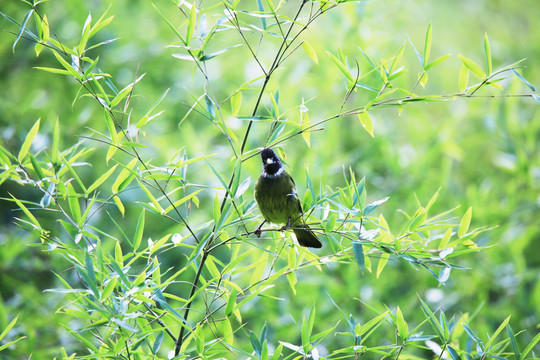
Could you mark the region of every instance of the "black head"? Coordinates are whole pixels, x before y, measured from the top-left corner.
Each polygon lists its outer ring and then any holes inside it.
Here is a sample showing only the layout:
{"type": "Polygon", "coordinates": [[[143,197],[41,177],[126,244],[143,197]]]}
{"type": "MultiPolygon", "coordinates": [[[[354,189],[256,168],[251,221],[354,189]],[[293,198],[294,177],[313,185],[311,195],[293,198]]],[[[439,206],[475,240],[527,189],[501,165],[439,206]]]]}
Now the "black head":
{"type": "Polygon", "coordinates": [[[276,155],[273,150],[269,148],[264,148],[261,153],[261,156],[263,164],[263,172],[268,175],[273,176],[277,174],[283,167],[281,162],[276,155]]]}

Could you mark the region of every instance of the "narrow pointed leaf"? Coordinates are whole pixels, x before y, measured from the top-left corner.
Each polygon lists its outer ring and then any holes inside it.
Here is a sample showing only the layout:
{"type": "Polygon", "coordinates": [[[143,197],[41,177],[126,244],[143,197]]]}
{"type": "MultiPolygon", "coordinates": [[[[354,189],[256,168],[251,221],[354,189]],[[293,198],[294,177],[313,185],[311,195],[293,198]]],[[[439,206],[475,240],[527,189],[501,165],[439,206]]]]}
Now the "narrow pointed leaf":
{"type": "Polygon", "coordinates": [[[373,125],[371,117],[367,111],[363,111],[358,114],[358,117],[363,128],[373,137],[374,137],[373,125]]]}
{"type": "Polygon", "coordinates": [[[484,40],[484,48],[486,59],[486,63],[487,71],[488,75],[491,75],[492,71],[492,58],[490,46],[488,38],[487,33],[485,33],[484,40]]]}
{"type": "Polygon", "coordinates": [[[472,216],[472,207],[469,207],[468,209],[462,218],[459,227],[458,231],[458,235],[460,238],[464,236],[467,232],[469,228],[472,216]]]}
{"type": "Polygon", "coordinates": [[[431,49],[432,37],[432,26],[430,22],[428,25],[428,27],[426,33],[424,51],[424,62],[427,63],[429,62],[430,53],[431,49]]]}
{"type": "Polygon", "coordinates": [[[19,163],[22,163],[25,158],[38,131],[40,126],[40,119],[38,119],[36,123],[33,126],[27,135],[25,140],[22,145],[18,155],[18,159],[19,163]]]}
{"type": "Polygon", "coordinates": [[[485,78],[487,76],[486,75],[480,67],[472,60],[465,57],[461,55],[458,55],[463,64],[464,65],[476,76],[481,79],[485,78]]]}

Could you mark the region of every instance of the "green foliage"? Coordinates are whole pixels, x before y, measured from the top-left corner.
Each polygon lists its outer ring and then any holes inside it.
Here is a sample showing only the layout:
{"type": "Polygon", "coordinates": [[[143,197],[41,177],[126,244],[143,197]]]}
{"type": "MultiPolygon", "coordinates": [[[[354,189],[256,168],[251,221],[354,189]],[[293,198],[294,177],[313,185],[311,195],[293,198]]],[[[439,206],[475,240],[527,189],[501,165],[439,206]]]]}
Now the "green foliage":
{"type": "Polygon", "coordinates": [[[364,11],[376,18],[378,13],[359,1],[223,1],[112,5],[101,11],[82,12],[82,4],[64,6],[58,3],[22,2],[2,10],[4,23],[13,34],[7,49],[24,58],[38,57],[30,79],[24,66],[10,80],[32,89],[47,88],[47,104],[31,107],[40,98],[32,92],[21,97],[21,107],[1,112],[24,121],[13,140],[3,139],[0,149],[2,199],[11,212],[2,245],[2,267],[11,271],[2,280],[0,351],[8,357],[107,358],[231,358],[274,359],[319,358],[534,358],[540,336],[535,334],[540,302],[539,263],[529,254],[539,242],[535,211],[539,186],[538,121],[520,119],[525,110],[535,120],[535,88],[527,79],[537,76],[537,67],[524,76],[523,61],[493,53],[486,32],[481,46],[459,49],[463,54],[434,56],[445,44],[437,40],[438,21],[426,21],[425,32],[388,39],[382,35],[368,40],[369,31],[356,24],[364,11]],[[287,233],[273,226],[263,227],[261,239],[254,234],[261,219],[249,190],[260,170],[258,155],[263,146],[276,148],[300,187],[306,220],[325,243],[321,252],[299,247],[287,233]],[[138,25],[125,41],[115,38],[136,21],[138,25]],[[19,297],[33,301],[27,310],[16,303],[19,297]],[[478,133],[491,135],[496,141],[486,143],[478,133]],[[466,116],[452,109],[470,105],[466,116]],[[483,62],[472,60],[483,51],[483,62]],[[423,52],[413,45],[423,40],[423,52]]]}

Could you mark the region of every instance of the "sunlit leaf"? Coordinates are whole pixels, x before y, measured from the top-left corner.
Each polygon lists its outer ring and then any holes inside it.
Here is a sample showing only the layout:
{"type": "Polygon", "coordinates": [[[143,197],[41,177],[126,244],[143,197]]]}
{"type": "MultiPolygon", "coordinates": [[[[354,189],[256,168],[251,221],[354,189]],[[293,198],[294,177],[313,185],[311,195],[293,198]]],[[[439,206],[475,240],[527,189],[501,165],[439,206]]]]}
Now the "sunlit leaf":
{"type": "Polygon", "coordinates": [[[371,117],[367,111],[363,111],[363,112],[358,113],[358,117],[363,128],[373,137],[374,137],[374,132],[373,125],[371,117]]]}
{"type": "Polygon", "coordinates": [[[473,61],[472,60],[461,55],[458,55],[463,64],[464,65],[477,77],[482,79],[486,77],[486,75],[480,67],[473,61]]]}
{"type": "Polygon", "coordinates": [[[303,41],[302,44],[302,46],[304,50],[311,59],[317,64],[318,64],[318,57],[316,52],[315,51],[307,41],[303,41]]]}
{"type": "Polygon", "coordinates": [[[467,232],[468,231],[472,216],[472,207],[469,207],[468,209],[462,218],[459,227],[458,231],[458,235],[460,238],[464,236],[467,232]]]}
{"type": "Polygon", "coordinates": [[[28,133],[22,145],[17,158],[20,164],[21,163],[22,163],[26,156],[39,129],[40,125],[40,120],[42,119],[38,119],[28,133]]]}
{"type": "Polygon", "coordinates": [[[432,37],[432,27],[431,23],[429,23],[426,32],[425,40],[424,53],[424,62],[427,63],[429,62],[430,53],[431,49],[432,37]]]}

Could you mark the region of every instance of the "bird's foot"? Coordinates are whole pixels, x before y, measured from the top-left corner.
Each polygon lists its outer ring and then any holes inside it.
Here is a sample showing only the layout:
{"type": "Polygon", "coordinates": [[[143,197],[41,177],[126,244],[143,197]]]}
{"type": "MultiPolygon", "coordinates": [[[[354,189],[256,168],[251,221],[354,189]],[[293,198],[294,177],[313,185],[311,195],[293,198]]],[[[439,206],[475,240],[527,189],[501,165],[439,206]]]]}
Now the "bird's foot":
{"type": "Polygon", "coordinates": [[[286,224],[279,229],[280,231],[284,231],[290,228],[291,226],[290,221],[290,217],[287,222],[287,224],[286,224]]]}
{"type": "Polygon", "coordinates": [[[255,235],[259,238],[261,235],[261,229],[263,225],[266,221],[265,219],[257,228],[254,232],[255,235]]]}

